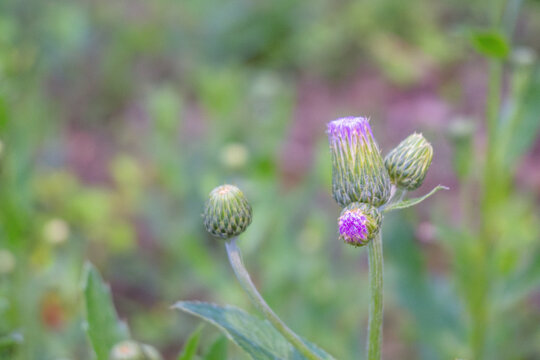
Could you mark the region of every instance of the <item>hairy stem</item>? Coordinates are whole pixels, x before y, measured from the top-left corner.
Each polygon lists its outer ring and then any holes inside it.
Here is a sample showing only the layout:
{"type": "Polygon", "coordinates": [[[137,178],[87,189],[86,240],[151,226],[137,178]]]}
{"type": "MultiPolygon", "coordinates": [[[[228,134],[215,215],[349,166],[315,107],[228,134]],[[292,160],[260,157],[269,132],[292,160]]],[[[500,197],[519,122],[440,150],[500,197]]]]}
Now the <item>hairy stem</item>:
{"type": "Polygon", "coordinates": [[[368,327],[367,356],[367,360],[381,360],[381,354],[382,332],[383,308],[383,259],[382,236],[380,231],[373,240],[369,244],[369,266],[370,288],[369,322],[368,327]]]}
{"type": "Polygon", "coordinates": [[[252,302],[281,334],[306,358],[312,360],[321,360],[321,358],[308,347],[297,334],[294,333],[273,311],[259,293],[253,283],[243,263],[240,251],[236,244],[236,238],[233,238],[226,242],[226,248],[230,263],[240,284],[249,297],[252,302]]]}

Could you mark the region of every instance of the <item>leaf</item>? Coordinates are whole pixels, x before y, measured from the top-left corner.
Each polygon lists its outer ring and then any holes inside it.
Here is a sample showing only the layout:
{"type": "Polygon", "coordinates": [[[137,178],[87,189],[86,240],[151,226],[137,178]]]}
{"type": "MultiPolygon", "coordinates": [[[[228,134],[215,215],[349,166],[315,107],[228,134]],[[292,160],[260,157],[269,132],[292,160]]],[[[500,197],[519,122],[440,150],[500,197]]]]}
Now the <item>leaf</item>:
{"type": "Polygon", "coordinates": [[[414,206],[420,203],[428,198],[438,191],[441,190],[449,190],[449,188],[445,186],[439,185],[438,185],[427,194],[421,197],[410,199],[405,200],[395,203],[390,204],[384,208],[384,212],[387,212],[395,210],[403,209],[414,206]]]}
{"type": "Polygon", "coordinates": [[[471,35],[471,42],[474,48],[480,53],[486,56],[491,58],[502,59],[508,56],[510,51],[510,47],[504,35],[496,31],[473,31],[471,35]]]}
{"type": "Polygon", "coordinates": [[[129,332],[125,324],[119,320],[111,298],[109,287],[103,281],[99,273],[91,263],[86,263],[85,268],[85,277],[84,292],[86,308],[87,331],[89,338],[98,360],[108,360],[110,351],[114,345],[121,341],[129,339],[129,332]]]}
{"type": "MultiPolygon", "coordinates": [[[[211,323],[216,326],[234,343],[244,350],[255,360],[265,360],[288,359],[299,360],[306,359],[267,321],[258,319],[235,307],[229,306],[224,307],[213,304],[201,302],[178,302],[173,307],[199,317],[211,323]]],[[[333,359],[332,357],[311,343],[304,341],[309,347],[323,359],[333,359]]]]}
{"type": "Polygon", "coordinates": [[[208,351],[204,356],[204,360],[219,360],[226,359],[227,357],[227,338],[224,336],[220,336],[210,347],[208,351]]]}
{"type": "Polygon", "coordinates": [[[192,360],[196,354],[203,326],[199,326],[189,337],[184,346],[182,353],[179,355],[178,360],[192,360]]]}

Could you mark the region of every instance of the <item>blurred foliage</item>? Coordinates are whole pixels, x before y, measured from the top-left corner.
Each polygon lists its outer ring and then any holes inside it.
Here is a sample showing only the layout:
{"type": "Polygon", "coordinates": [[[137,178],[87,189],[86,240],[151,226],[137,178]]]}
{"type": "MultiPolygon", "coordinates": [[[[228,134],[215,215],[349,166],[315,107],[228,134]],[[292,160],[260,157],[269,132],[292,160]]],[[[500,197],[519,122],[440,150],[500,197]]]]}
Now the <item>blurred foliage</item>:
{"type": "MultiPolygon", "coordinates": [[[[134,337],[159,348],[168,360],[178,357],[197,320],[175,314],[169,307],[179,299],[201,299],[251,309],[227,265],[223,247],[204,233],[200,216],[207,193],[218,184],[232,182],[244,189],[254,208],[254,222],[239,242],[253,277],[268,302],[297,331],[341,360],[362,353],[367,307],[366,254],[345,247],[335,240],[337,207],[330,197],[330,161],[324,136],[324,121],[313,124],[297,121],[302,79],[316,78],[332,87],[349,81],[358,71],[373,75],[399,93],[425,87],[425,74],[433,72],[452,78],[454,69],[482,60],[473,55],[470,33],[489,28],[490,1],[368,0],[364,1],[280,0],[266,3],[243,0],[70,1],[2,0],[0,10],[0,359],[92,359],[92,353],[83,327],[82,264],[90,258],[111,284],[113,298],[121,319],[127,321],[134,337]],[[298,156],[289,143],[295,128],[318,134],[309,145],[309,153],[292,164],[301,174],[288,174],[283,163],[298,156]]],[[[471,324],[488,297],[486,358],[517,359],[540,357],[537,290],[540,283],[538,209],[533,189],[515,181],[521,160],[536,142],[539,123],[540,72],[534,58],[540,27],[539,2],[525,2],[526,25],[519,27],[514,43],[508,34],[508,86],[492,149],[492,172],[485,183],[481,171],[487,155],[475,150],[481,139],[472,131],[450,132],[457,182],[450,195],[430,202],[433,242],[417,242],[426,216],[411,210],[387,217],[385,232],[388,277],[385,352],[387,358],[420,359],[471,358],[471,324]],[[481,207],[479,193],[491,194],[481,207]]],[[[197,354],[211,359],[223,354],[223,338],[207,326],[197,354]]],[[[476,50],[497,55],[507,48],[498,36],[483,32],[476,34],[476,50]]],[[[435,151],[446,146],[437,129],[432,131],[435,151]]],[[[231,358],[243,357],[235,345],[226,350],[231,358]]],[[[332,111],[338,113],[355,107],[336,104],[332,111]]],[[[459,108],[459,97],[445,100],[459,108]]],[[[401,126],[386,123],[388,133],[401,126]]],[[[450,85],[461,87],[457,79],[449,79],[450,85]]],[[[471,127],[482,132],[483,122],[471,127]]]]}

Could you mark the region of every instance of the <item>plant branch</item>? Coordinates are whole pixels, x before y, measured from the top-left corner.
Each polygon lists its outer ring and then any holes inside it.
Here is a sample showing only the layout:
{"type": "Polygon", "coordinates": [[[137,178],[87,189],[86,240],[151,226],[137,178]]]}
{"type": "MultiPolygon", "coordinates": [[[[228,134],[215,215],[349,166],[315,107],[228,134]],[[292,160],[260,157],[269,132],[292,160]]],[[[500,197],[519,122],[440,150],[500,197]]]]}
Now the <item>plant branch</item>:
{"type": "Polygon", "coordinates": [[[229,260],[237,278],[245,292],[246,292],[252,302],[281,334],[305,357],[310,360],[321,360],[321,358],[308,347],[299,336],[292,331],[273,311],[259,293],[252,281],[248,272],[243,263],[240,251],[236,243],[236,238],[232,238],[226,242],[226,247],[229,260]]]}

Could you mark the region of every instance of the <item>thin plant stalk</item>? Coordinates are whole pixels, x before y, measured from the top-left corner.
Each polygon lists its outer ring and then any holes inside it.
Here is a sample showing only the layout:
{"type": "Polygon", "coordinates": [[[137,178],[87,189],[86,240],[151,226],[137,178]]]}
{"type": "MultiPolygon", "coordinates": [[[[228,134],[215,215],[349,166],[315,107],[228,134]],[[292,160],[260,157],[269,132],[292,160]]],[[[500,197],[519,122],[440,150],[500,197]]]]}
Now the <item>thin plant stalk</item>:
{"type": "MultiPolygon", "coordinates": [[[[486,355],[486,342],[488,334],[492,309],[488,301],[493,282],[491,271],[493,252],[493,243],[496,236],[490,225],[493,221],[492,209],[496,207],[502,193],[501,189],[504,185],[500,174],[505,171],[497,157],[497,149],[500,136],[500,124],[499,120],[503,85],[503,62],[499,59],[490,59],[489,70],[488,91],[486,105],[486,120],[488,136],[483,184],[484,192],[482,203],[481,231],[480,235],[482,250],[482,256],[477,259],[479,265],[477,293],[471,304],[472,321],[471,344],[474,359],[483,360],[486,355]]],[[[502,0],[494,9],[493,24],[494,28],[505,31],[510,41],[522,0],[502,0]]]]}
{"type": "Polygon", "coordinates": [[[308,347],[299,336],[292,331],[273,311],[262,297],[253,283],[247,270],[244,265],[239,248],[236,243],[236,238],[232,238],[226,242],[226,248],[229,260],[237,278],[245,292],[246,292],[252,302],[281,334],[305,357],[310,360],[321,360],[321,358],[308,347]]]}
{"type": "Polygon", "coordinates": [[[381,360],[382,331],[383,311],[383,255],[382,236],[380,231],[368,245],[369,261],[370,298],[369,311],[368,336],[367,347],[367,360],[381,360]]]}

